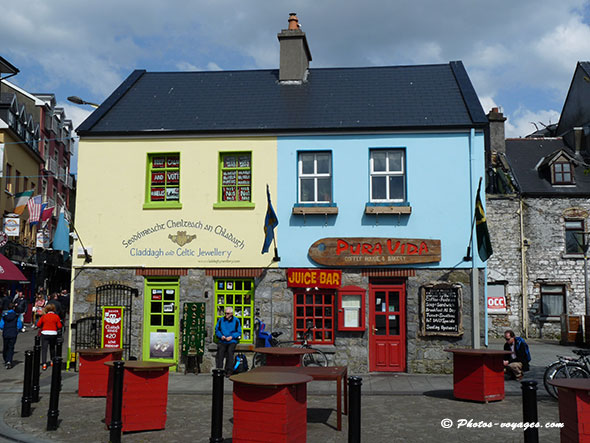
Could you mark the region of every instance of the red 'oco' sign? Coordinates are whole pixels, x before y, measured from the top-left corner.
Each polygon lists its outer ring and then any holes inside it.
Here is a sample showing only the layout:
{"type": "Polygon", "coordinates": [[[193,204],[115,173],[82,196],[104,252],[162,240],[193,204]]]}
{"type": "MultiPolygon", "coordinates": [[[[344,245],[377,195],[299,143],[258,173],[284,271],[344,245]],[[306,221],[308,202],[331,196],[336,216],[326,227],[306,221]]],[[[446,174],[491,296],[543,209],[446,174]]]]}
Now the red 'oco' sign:
{"type": "Polygon", "coordinates": [[[103,309],[103,348],[122,348],[122,329],[123,307],[107,307],[103,309]]]}

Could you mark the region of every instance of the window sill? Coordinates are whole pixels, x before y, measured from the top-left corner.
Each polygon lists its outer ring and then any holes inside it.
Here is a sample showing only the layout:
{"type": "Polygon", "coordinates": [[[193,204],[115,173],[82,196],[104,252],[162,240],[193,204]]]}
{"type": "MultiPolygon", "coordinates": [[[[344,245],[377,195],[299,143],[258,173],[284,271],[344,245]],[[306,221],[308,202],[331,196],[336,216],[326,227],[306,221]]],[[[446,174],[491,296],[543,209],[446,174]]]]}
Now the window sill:
{"type": "Polygon", "coordinates": [[[143,208],[144,209],[182,209],[182,203],[178,202],[168,202],[166,203],[144,203],[143,208]]]}
{"type": "Polygon", "coordinates": [[[338,207],[334,204],[295,204],[292,210],[292,215],[338,215],[338,207]]]}
{"type": "Polygon", "coordinates": [[[582,254],[576,254],[568,253],[564,253],[562,256],[563,259],[575,259],[582,260],[584,259],[584,255],[582,254]]]}
{"type": "Polygon", "coordinates": [[[371,215],[376,214],[393,214],[410,215],[412,209],[408,201],[404,203],[397,204],[385,203],[384,204],[378,203],[367,203],[365,207],[365,214],[371,215]]]}
{"type": "Polygon", "coordinates": [[[219,202],[213,204],[213,209],[254,209],[255,207],[255,203],[251,202],[219,202]]]}

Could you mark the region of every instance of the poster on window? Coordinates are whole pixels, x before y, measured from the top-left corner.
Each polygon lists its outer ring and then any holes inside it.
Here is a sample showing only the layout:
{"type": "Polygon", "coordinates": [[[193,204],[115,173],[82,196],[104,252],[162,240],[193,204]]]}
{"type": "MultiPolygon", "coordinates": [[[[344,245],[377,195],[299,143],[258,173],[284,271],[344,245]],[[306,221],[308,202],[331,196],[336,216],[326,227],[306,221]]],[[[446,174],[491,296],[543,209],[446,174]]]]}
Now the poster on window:
{"type": "Polygon", "coordinates": [[[179,182],[179,171],[168,171],[166,175],[166,178],[167,184],[178,184],[179,182]]]}
{"type": "Polygon", "coordinates": [[[236,201],[236,189],[233,187],[222,187],[222,191],[223,195],[222,194],[223,201],[236,201]]]}
{"type": "Polygon", "coordinates": [[[506,303],[506,299],[504,295],[500,295],[488,294],[487,301],[487,308],[489,314],[495,314],[506,313],[507,311],[506,303]]]}
{"type": "Polygon", "coordinates": [[[102,307],[102,348],[122,348],[122,341],[123,307],[102,307]]]}
{"type": "Polygon", "coordinates": [[[165,166],[165,158],[163,157],[153,157],[152,162],[152,167],[155,168],[164,168],[165,166]]]}
{"type": "Polygon", "coordinates": [[[150,359],[174,359],[174,352],[175,332],[150,332],[150,359]]]}
{"type": "Polygon", "coordinates": [[[248,155],[242,155],[241,157],[240,155],[238,161],[239,167],[250,167],[250,156],[248,155]]]}
{"type": "Polygon", "coordinates": [[[235,171],[223,171],[222,176],[222,185],[225,186],[231,186],[236,184],[236,175],[235,171]]]}
{"type": "Polygon", "coordinates": [[[163,185],[165,182],[165,176],[164,172],[152,172],[152,184],[157,185],[163,185]]]}
{"type": "Polygon", "coordinates": [[[245,171],[238,171],[238,185],[243,186],[249,186],[251,182],[251,173],[250,169],[245,171]]]}
{"type": "Polygon", "coordinates": [[[162,289],[152,289],[151,292],[151,300],[162,300],[162,289]]]}
{"type": "Polygon", "coordinates": [[[240,187],[239,190],[239,200],[242,201],[250,201],[250,188],[249,186],[247,187],[240,187]]]}
{"type": "Polygon", "coordinates": [[[224,157],[224,165],[222,165],[226,168],[235,168],[236,166],[236,157],[234,156],[229,156],[229,155],[224,157]]]}
{"type": "Polygon", "coordinates": [[[172,168],[177,168],[180,166],[179,157],[177,156],[172,156],[167,158],[167,167],[172,168]]]}
{"type": "Polygon", "coordinates": [[[151,201],[164,201],[165,199],[166,192],[165,188],[152,188],[151,191],[150,195],[151,197],[151,201]]]}
{"type": "Polygon", "coordinates": [[[178,201],[179,199],[179,188],[175,187],[176,188],[166,188],[166,200],[169,201],[178,201]]]}

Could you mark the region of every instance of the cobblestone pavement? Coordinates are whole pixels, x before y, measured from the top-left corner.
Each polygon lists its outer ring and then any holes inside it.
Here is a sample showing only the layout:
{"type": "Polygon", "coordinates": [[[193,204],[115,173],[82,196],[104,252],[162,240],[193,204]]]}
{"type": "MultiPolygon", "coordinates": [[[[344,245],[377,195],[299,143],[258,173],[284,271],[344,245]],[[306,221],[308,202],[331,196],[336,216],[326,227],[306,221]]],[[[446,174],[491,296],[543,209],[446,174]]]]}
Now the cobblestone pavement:
{"type": "MultiPolygon", "coordinates": [[[[447,441],[470,442],[520,442],[524,440],[522,429],[501,428],[502,423],[518,423],[522,421],[522,408],[521,397],[508,395],[503,401],[484,404],[454,400],[451,391],[433,391],[420,395],[374,395],[362,397],[362,440],[366,442],[436,442],[447,441]],[[481,428],[465,426],[457,428],[460,419],[472,420],[471,425],[485,425],[490,427],[481,428]],[[452,420],[453,424],[449,429],[444,429],[440,423],[444,418],[452,420]]],[[[34,409],[31,417],[22,418],[17,404],[7,410],[4,419],[8,426],[37,438],[62,442],[107,442],[109,434],[104,425],[105,398],[81,398],[71,392],[60,396],[60,425],[57,431],[45,431],[47,421],[48,395],[44,395],[34,409]]],[[[169,395],[166,430],[159,431],[127,433],[123,435],[122,442],[208,442],[211,431],[211,396],[207,395],[169,395]]],[[[347,416],[343,416],[343,430],[339,432],[336,428],[335,396],[316,396],[308,397],[308,442],[342,442],[348,439],[347,416]]],[[[548,398],[538,400],[539,421],[543,427],[547,422],[559,422],[557,403],[548,398]]],[[[232,396],[227,394],[224,398],[224,427],[223,436],[231,442],[232,422],[232,396]]],[[[540,441],[550,442],[559,441],[559,429],[540,428],[539,434],[540,441]]],[[[2,401],[10,401],[9,397],[1,395],[2,401]]]]}

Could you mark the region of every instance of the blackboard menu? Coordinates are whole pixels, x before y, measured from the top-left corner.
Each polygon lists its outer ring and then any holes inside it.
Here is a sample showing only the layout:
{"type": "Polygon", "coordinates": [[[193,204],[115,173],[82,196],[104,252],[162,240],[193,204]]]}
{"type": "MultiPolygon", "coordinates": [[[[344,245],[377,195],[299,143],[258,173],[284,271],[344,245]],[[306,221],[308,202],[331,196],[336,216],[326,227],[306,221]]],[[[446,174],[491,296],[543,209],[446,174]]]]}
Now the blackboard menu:
{"type": "Polygon", "coordinates": [[[424,285],[421,289],[421,329],[422,335],[459,336],[463,335],[462,318],[462,290],[460,285],[444,283],[424,285]]]}

